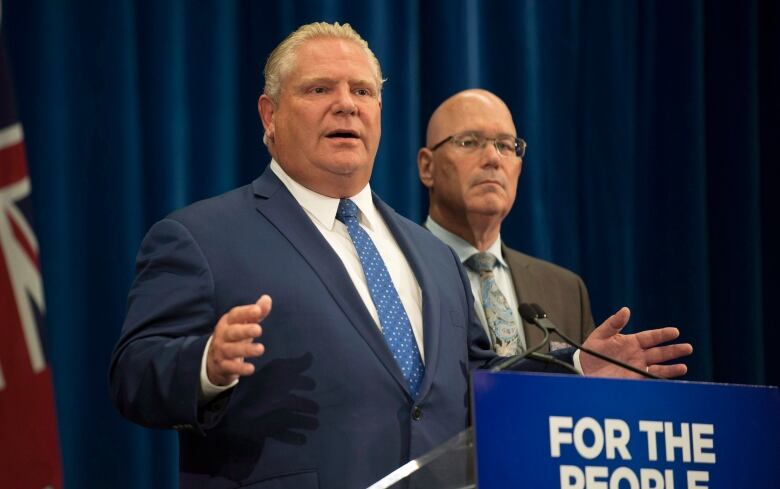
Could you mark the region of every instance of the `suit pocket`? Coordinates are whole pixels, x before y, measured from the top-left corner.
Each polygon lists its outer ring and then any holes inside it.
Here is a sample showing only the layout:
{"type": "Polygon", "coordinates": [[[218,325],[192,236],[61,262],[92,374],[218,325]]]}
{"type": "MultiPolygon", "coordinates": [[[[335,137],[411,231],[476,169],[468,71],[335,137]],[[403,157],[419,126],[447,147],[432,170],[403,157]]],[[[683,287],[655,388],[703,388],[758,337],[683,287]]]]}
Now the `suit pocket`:
{"type": "Polygon", "coordinates": [[[465,324],[466,320],[462,312],[451,311],[450,312],[450,322],[452,326],[458,327],[462,329],[465,328],[465,324]]]}
{"type": "Polygon", "coordinates": [[[241,486],[241,489],[319,489],[318,475],[316,471],[312,471],[300,472],[292,474],[288,474],[241,486]]]}

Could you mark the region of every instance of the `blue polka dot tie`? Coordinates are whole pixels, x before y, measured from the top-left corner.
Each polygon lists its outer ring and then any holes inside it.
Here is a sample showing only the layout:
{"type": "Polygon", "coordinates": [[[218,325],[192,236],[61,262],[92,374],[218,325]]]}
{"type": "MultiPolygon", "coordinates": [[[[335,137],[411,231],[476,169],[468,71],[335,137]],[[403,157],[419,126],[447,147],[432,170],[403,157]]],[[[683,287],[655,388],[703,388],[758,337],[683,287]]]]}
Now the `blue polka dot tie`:
{"type": "Polygon", "coordinates": [[[481,289],[481,298],[494,349],[499,356],[513,356],[522,352],[519,327],[514,318],[506,298],[497,285],[493,269],[498,261],[492,254],[485,252],[473,254],[465,261],[465,265],[479,274],[481,289]]]}
{"type": "Polygon", "coordinates": [[[408,317],[386,267],[372,240],[365,230],[360,227],[358,219],[358,208],[352,200],[342,199],[339,204],[336,216],[338,220],[345,224],[359,257],[372,300],[377,310],[384,337],[408,384],[412,397],[416,400],[424,373],[424,367],[408,317]]]}

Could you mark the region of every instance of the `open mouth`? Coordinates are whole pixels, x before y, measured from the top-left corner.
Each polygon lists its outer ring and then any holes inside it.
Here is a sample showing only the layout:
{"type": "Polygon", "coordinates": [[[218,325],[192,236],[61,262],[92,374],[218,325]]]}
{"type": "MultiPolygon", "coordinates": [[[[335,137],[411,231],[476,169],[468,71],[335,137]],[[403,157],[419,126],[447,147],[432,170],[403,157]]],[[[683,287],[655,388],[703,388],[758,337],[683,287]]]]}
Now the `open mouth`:
{"type": "Polygon", "coordinates": [[[336,130],[328,133],[326,135],[327,138],[336,139],[336,138],[353,139],[359,139],[357,132],[349,130],[336,130]]]}

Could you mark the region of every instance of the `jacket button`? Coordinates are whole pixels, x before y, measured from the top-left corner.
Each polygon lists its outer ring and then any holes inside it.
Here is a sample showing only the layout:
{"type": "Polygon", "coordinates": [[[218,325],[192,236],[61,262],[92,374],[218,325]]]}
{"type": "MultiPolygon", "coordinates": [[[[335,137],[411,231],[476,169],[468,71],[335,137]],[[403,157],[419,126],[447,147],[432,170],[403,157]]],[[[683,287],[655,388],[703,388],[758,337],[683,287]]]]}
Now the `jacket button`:
{"type": "Polygon", "coordinates": [[[418,406],[414,406],[413,410],[412,411],[412,418],[413,420],[418,421],[422,418],[422,413],[423,415],[422,409],[418,406]]]}

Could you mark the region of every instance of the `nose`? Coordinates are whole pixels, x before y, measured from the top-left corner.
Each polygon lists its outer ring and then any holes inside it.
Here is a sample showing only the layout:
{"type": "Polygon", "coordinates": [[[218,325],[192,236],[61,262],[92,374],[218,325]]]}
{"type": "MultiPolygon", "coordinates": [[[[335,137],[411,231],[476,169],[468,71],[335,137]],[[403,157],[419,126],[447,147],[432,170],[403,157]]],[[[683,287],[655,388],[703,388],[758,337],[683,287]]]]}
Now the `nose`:
{"type": "Polygon", "coordinates": [[[483,166],[489,166],[496,167],[500,166],[501,161],[502,157],[499,151],[495,140],[487,139],[482,149],[483,157],[483,166]]]}
{"type": "Polygon", "coordinates": [[[333,105],[333,109],[336,114],[347,115],[354,115],[357,111],[357,106],[355,103],[351,89],[347,86],[341,86],[334,92],[336,97],[333,105]]]}

